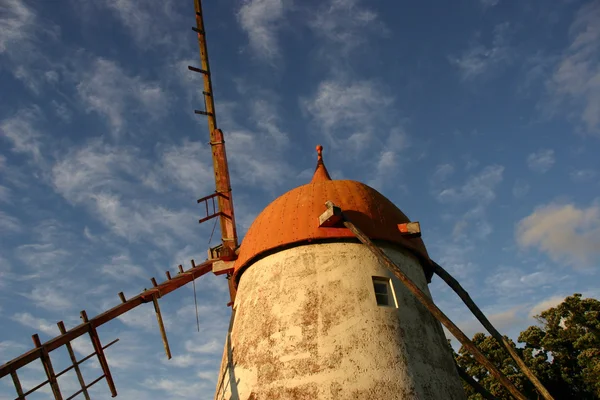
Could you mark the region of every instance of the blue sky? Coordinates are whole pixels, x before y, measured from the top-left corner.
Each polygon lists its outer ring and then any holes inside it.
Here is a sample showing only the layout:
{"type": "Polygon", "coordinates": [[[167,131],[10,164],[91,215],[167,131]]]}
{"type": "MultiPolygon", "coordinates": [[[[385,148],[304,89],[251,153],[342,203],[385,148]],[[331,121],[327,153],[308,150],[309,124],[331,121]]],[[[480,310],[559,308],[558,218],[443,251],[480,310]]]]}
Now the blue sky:
{"type": "MultiPolygon", "coordinates": [[[[534,321],[532,316],[575,292],[599,298],[600,222],[600,5],[597,1],[475,0],[405,2],[346,0],[302,1],[281,0],[205,1],[204,9],[218,120],[226,136],[239,230],[243,234],[260,211],[277,196],[309,180],[316,162],[315,144],[325,145],[325,161],[333,177],[358,180],[374,186],[420,224],[430,255],[458,278],[501,331],[514,337],[534,321]]],[[[31,348],[30,334],[39,332],[43,341],[57,334],[56,321],[76,326],[81,308],[94,315],[118,303],[119,290],[131,297],[150,285],[149,278],[205,257],[213,224],[196,223],[202,212],[195,200],[214,191],[206,121],[192,112],[202,108],[201,79],[186,68],[199,65],[195,35],[193,1],[60,0],[3,0],[0,9],[0,353],[1,363],[31,348]]],[[[122,340],[107,352],[121,399],[212,399],[229,316],[226,280],[207,275],[197,281],[200,327],[197,333],[191,286],[171,294],[161,302],[174,358],[166,362],[151,304],[100,328],[102,341],[122,340]]],[[[435,279],[430,287],[437,304],[470,335],[481,329],[449,289],[435,279]]],[[[24,369],[23,384],[30,387],[44,379],[40,365],[24,369]]],[[[0,380],[0,399],[13,398],[11,379],[0,380]]],[[[103,381],[94,388],[94,398],[110,398],[103,381]]],[[[86,339],[74,343],[80,357],[91,351],[86,339]]],[[[84,371],[89,382],[101,373],[92,363],[84,371]]],[[[77,385],[74,375],[61,382],[67,393],[77,385]]],[[[54,355],[58,365],[66,365],[65,352],[54,355]]]]}

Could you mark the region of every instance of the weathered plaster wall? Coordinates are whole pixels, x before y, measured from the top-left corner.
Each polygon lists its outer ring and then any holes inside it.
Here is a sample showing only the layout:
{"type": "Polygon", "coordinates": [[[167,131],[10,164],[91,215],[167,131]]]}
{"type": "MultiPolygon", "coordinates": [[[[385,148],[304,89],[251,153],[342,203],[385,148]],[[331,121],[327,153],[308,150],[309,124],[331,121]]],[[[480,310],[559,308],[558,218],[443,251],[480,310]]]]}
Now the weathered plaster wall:
{"type": "MultiPolygon", "coordinates": [[[[236,313],[231,334],[231,346],[226,344],[220,376],[225,377],[217,386],[216,399],[465,399],[464,393],[453,363],[441,326],[401,283],[379,264],[366,247],[357,243],[329,243],[306,245],[285,250],[261,259],[244,272],[241,278],[234,307],[236,313]],[[399,308],[377,306],[372,283],[372,276],[391,277],[399,308]]],[[[429,294],[424,273],[415,258],[394,247],[384,247],[385,251],[420,288],[429,294]]]]}

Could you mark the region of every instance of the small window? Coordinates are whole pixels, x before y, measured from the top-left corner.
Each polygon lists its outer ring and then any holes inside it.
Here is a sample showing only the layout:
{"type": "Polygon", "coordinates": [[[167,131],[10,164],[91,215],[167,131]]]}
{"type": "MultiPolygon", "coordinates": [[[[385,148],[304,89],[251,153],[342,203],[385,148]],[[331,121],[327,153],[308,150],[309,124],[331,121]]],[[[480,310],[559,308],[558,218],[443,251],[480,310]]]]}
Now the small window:
{"type": "Polygon", "coordinates": [[[380,306],[397,307],[393,290],[391,282],[389,278],[379,277],[373,277],[373,283],[376,300],[378,305],[380,306]]]}

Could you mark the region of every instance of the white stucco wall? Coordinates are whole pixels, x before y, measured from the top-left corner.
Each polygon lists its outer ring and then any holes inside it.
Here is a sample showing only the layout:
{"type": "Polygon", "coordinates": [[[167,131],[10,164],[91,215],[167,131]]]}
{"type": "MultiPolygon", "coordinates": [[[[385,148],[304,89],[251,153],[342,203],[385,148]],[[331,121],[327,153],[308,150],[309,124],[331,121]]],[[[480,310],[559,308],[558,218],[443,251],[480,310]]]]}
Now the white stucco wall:
{"type": "MultiPolygon", "coordinates": [[[[281,251],[257,261],[242,274],[234,306],[235,316],[231,333],[230,347],[226,344],[220,376],[225,378],[217,386],[216,399],[466,399],[442,330],[441,326],[401,283],[380,265],[365,246],[357,243],[328,243],[305,245],[281,251]],[[399,308],[377,306],[372,281],[372,276],[391,277],[399,308]]],[[[383,249],[420,288],[429,294],[425,276],[416,259],[396,248],[387,246],[383,249]]]]}

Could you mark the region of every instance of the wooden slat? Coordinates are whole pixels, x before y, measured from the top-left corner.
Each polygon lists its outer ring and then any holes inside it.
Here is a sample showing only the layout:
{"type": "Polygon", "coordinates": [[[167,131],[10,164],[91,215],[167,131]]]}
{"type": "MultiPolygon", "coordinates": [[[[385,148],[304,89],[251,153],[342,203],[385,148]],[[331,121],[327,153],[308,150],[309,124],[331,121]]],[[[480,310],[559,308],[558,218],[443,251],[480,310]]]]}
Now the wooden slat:
{"type": "MultiPolygon", "coordinates": [[[[156,294],[163,296],[205,274],[212,270],[212,265],[216,260],[209,260],[176,276],[176,277],[144,292],[90,319],[88,323],[83,323],[71,329],[65,333],[51,339],[43,344],[47,351],[50,352],[79,337],[87,333],[90,326],[96,328],[112,320],[142,304],[152,301],[152,296],[156,294]]],[[[33,349],[0,366],[0,378],[1,378],[39,358],[40,354],[39,349],[33,349]]]]}
{"type": "MultiPolygon", "coordinates": [[[[90,324],[88,332],[93,346],[99,362],[102,369],[108,385],[109,389],[111,392],[112,397],[117,397],[117,392],[114,383],[99,337],[96,330],[94,326],[90,324]]],[[[81,317],[84,322],[90,322],[84,309],[81,313],[81,317]]]]}
{"type": "Polygon", "coordinates": [[[62,396],[52,364],[49,354],[48,350],[42,345],[38,335],[35,333],[32,337],[34,344],[40,353],[40,359],[42,363],[54,396],[56,400],[62,400],[62,396]]]}
{"type": "Polygon", "coordinates": [[[15,389],[19,397],[17,398],[19,399],[24,398],[24,395],[22,387],[16,371],[11,371],[11,375],[15,389]]]}
{"type": "MultiPolygon", "coordinates": [[[[74,369],[76,373],[79,382],[82,389],[77,393],[83,393],[86,400],[90,400],[90,398],[86,388],[85,382],[82,374],[76,357],[70,342],[65,344],[65,348],[66,347],[74,369]]],[[[66,333],[66,329],[62,320],[57,323],[61,335],[66,333]]]]}
{"type": "Polygon", "coordinates": [[[165,350],[168,360],[172,358],[170,348],[166,334],[166,332],[163,321],[157,297],[155,295],[153,298],[153,303],[161,336],[161,337],[165,350]]]}

